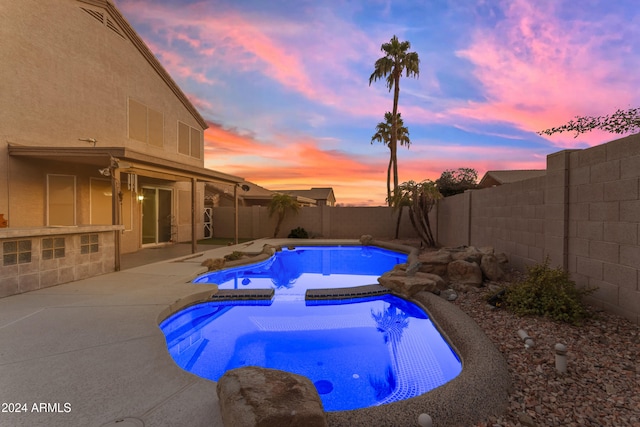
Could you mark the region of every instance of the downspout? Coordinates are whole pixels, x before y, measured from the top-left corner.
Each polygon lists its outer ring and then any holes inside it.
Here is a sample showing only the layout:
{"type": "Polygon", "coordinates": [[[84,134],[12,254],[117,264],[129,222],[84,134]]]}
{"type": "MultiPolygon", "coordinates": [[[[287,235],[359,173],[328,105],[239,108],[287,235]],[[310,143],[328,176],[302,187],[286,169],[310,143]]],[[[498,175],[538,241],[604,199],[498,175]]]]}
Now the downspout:
{"type": "MultiPolygon", "coordinates": [[[[115,167],[116,165],[112,158],[110,167],[112,198],[112,225],[120,225],[120,204],[122,196],[120,192],[119,183],[120,171],[115,167]]],[[[120,271],[121,267],[121,231],[118,229],[114,231],[114,271],[120,271]]]]}

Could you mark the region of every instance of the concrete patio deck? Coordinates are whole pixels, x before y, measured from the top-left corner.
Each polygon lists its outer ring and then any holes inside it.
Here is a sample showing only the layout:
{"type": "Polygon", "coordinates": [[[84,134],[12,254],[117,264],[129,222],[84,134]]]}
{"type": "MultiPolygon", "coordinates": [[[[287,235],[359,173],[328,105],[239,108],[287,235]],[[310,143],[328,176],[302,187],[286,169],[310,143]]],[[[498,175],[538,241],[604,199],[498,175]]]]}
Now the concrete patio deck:
{"type": "MultiPolygon", "coordinates": [[[[234,250],[260,251],[263,245],[258,241],[252,244],[218,247],[195,255],[189,254],[170,261],[161,261],[53,287],[0,299],[0,405],[0,426],[103,426],[124,419],[118,426],[141,425],[135,419],[142,421],[146,426],[222,426],[214,383],[197,377],[180,369],[169,356],[163,335],[158,326],[158,315],[174,301],[203,290],[203,286],[187,283],[207,268],[200,266],[203,259],[220,257],[234,250]]],[[[150,263],[184,248],[176,245],[165,252],[147,252],[150,263]]]]}

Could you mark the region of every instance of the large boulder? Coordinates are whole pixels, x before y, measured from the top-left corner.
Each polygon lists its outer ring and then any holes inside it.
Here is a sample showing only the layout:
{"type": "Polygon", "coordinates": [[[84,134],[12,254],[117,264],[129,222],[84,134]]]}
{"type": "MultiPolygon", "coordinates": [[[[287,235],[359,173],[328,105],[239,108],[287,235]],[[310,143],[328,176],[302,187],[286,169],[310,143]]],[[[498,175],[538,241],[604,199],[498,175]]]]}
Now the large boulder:
{"type": "Polygon", "coordinates": [[[426,291],[438,294],[441,290],[446,289],[446,282],[440,276],[428,273],[418,272],[410,276],[401,270],[394,270],[384,274],[378,278],[378,282],[383,286],[404,297],[411,297],[421,291],[426,291]]]}
{"type": "Polygon", "coordinates": [[[499,264],[498,258],[492,254],[486,254],[482,256],[480,265],[482,272],[489,280],[494,281],[498,281],[503,278],[504,274],[499,264]]]}
{"type": "Polygon", "coordinates": [[[451,253],[444,249],[436,251],[424,252],[419,255],[418,260],[421,264],[419,271],[425,273],[429,273],[444,276],[447,271],[447,264],[452,261],[451,253]]]}
{"type": "Polygon", "coordinates": [[[282,371],[252,366],[230,370],[226,372],[217,383],[217,391],[219,399],[222,419],[225,426],[242,427],[270,427],[293,426],[327,427],[327,423],[321,400],[313,383],[306,377],[282,371]]]}
{"type": "Polygon", "coordinates": [[[483,283],[482,276],[482,271],[478,263],[461,260],[456,260],[449,263],[447,267],[447,273],[449,281],[452,283],[460,285],[480,287],[483,283]]]}
{"type": "Polygon", "coordinates": [[[450,252],[453,260],[463,260],[469,262],[474,262],[479,264],[483,255],[483,254],[480,250],[473,246],[463,246],[456,248],[450,248],[448,249],[450,252]]]}

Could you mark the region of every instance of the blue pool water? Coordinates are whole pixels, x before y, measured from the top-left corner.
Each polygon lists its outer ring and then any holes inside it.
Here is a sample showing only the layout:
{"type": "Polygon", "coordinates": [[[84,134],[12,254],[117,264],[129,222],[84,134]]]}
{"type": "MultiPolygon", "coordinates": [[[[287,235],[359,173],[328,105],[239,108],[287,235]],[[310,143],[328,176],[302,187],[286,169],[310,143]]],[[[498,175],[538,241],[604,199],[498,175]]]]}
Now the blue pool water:
{"type": "Polygon", "coordinates": [[[391,295],[345,300],[323,301],[305,301],[305,289],[356,286],[375,283],[378,276],[406,259],[406,255],[375,248],[334,247],[330,248],[301,248],[283,253],[287,262],[280,263],[273,259],[266,263],[207,275],[207,280],[229,288],[239,287],[275,288],[275,297],[268,301],[231,301],[203,303],[189,307],[169,317],[160,326],[166,337],[168,349],[177,364],[188,371],[205,378],[217,380],[228,370],[244,366],[259,366],[287,371],[306,376],[314,383],[327,411],[348,410],[383,404],[420,395],[453,379],[462,371],[459,359],[439,333],[424,311],[412,303],[391,295]],[[290,261],[293,265],[292,271],[287,270],[290,261]],[[268,278],[266,271],[271,271],[274,275],[268,278]],[[278,272],[283,267],[288,273],[278,272]],[[249,283],[241,284],[247,278],[249,283]]]}
{"type": "Polygon", "coordinates": [[[391,270],[397,264],[406,262],[407,255],[377,247],[357,246],[306,246],[291,249],[284,248],[269,259],[259,263],[207,273],[197,278],[193,283],[216,283],[220,289],[264,289],[275,288],[281,295],[304,293],[305,289],[351,287],[378,283],[377,278],[385,272],[391,270]]]}

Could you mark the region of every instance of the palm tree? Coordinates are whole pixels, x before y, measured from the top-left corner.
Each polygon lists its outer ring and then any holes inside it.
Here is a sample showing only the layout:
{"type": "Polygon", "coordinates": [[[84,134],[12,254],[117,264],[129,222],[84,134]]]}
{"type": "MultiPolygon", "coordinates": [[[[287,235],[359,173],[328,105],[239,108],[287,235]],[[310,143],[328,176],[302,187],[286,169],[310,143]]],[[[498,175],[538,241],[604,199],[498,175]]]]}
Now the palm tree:
{"type": "Polygon", "coordinates": [[[407,52],[411,45],[408,41],[400,42],[395,34],[389,42],[381,44],[381,50],[386,54],[375,62],[374,71],[371,75],[369,81],[369,86],[373,82],[386,77],[386,85],[389,91],[394,90],[394,95],[392,115],[392,128],[389,146],[391,151],[391,163],[393,167],[394,183],[394,193],[398,187],[397,158],[397,139],[398,135],[396,131],[398,125],[397,121],[398,115],[399,85],[401,74],[405,73],[407,77],[414,76],[419,76],[419,58],[417,52],[407,52]]]}
{"type": "Polygon", "coordinates": [[[276,193],[272,197],[268,205],[269,211],[269,217],[272,217],[276,213],[278,218],[273,237],[276,238],[280,230],[280,227],[288,211],[297,213],[301,207],[295,198],[287,194],[276,193]]]}
{"type": "MultiPolygon", "coordinates": [[[[376,132],[371,139],[371,145],[375,142],[381,142],[391,149],[391,133],[393,120],[392,113],[386,111],[385,116],[385,122],[379,122],[376,128],[376,132]]],[[[398,113],[397,120],[397,141],[402,145],[406,145],[408,149],[410,145],[409,131],[407,127],[405,126],[401,117],[401,113],[398,113]]],[[[391,186],[390,181],[393,157],[391,154],[387,172],[387,201],[390,206],[391,202],[392,196],[391,193],[391,186]]]]}

